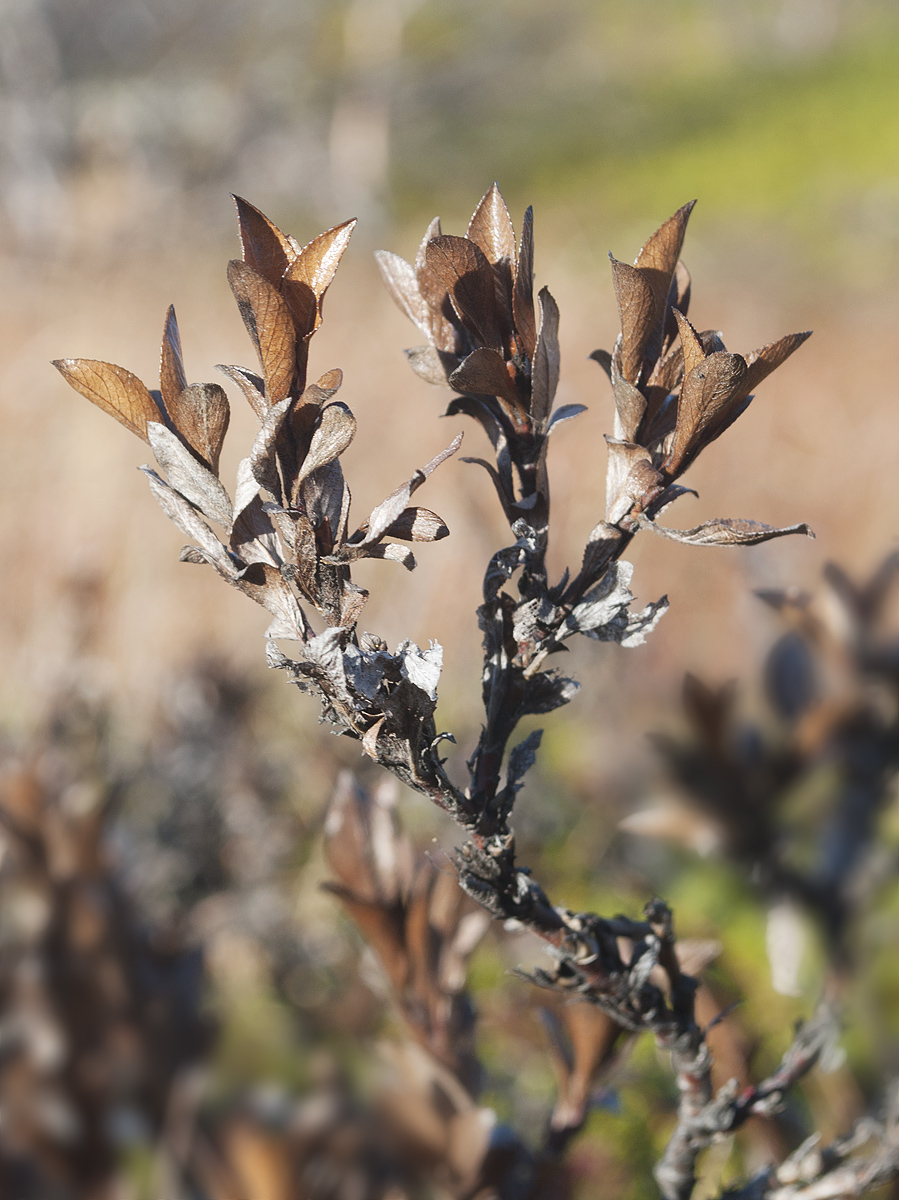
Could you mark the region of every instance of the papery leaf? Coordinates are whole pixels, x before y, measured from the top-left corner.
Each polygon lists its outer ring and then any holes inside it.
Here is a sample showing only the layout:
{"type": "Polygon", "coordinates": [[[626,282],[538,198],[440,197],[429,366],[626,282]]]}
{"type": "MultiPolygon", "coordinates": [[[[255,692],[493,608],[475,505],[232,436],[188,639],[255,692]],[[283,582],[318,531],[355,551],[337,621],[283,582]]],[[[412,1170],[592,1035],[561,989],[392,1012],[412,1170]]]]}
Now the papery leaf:
{"type": "Polygon", "coordinates": [[[428,649],[423,651],[413,642],[406,640],[398,648],[397,653],[402,656],[401,674],[417,688],[425,693],[431,701],[436,701],[438,685],[443,663],[443,647],[433,640],[428,649]]]}
{"type": "Polygon", "coordinates": [[[294,318],[297,334],[300,338],[311,335],[321,323],[323,298],[332,281],[357,221],[352,219],[326,231],[308,243],[291,262],[285,270],[281,287],[286,301],[294,318]]]}
{"type": "Polygon", "coordinates": [[[450,386],[457,391],[502,397],[519,410],[524,410],[524,403],[501,355],[495,350],[484,347],[479,347],[466,357],[451,375],[448,381],[450,386]]]}
{"type": "Polygon", "coordinates": [[[415,269],[411,264],[397,255],[387,251],[379,250],[374,253],[384,284],[396,304],[415,325],[427,336],[430,330],[427,308],[421,294],[415,269]]]}
{"type": "Polygon", "coordinates": [[[159,475],[148,466],[141,466],[141,470],[147,475],[151,490],[165,513],[184,534],[198,543],[212,565],[229,581],[233,582],[237,574],[237,569],[229,553],[206,523],[197,513],[192,505],[161,479],[159,475]]]}
{"type": "Polygon", "coordinates": [[[640,522],[641,528],[649,528],[666,539],[693,545],[752,545],[794,534],[803,534],[813,539],[815,535],[805,522],[785,527],[774,527],[759,522],[743,519],[717,519],[688,530],[676,530],[661,526],[652,521],[644,520],[640,522]]]}
{"type": "Polygon", "coordinates": [[[622,340],[619,335],[611,362],[611,377],[616,410],[615,433],[618,438],[628,441],[634,441],[647,409],[647,399],[638,388],[621,374],[619,366],[622,340]]]}
{"type": "Polygon", "coordinates": [[[727,408],[735,398],[745,398],[744,384],[747,372],[746,362],[741,356],[722,352],[715,352],[707,357],[686,376],[681,389],[672,448],[663,465],[670,472],[677,470],[689,457],[694,457],[702,445],[704,433],[726,414],[727,408]]]}
{"type": "Polygon", "coordinates": [[[461,444],[463,435],[460,433],[449,446],[438,454],[422,468],[416,471],[412,477],[373,510],[369,518],[368,528],[362,543],[367,545],[380,539],[394,522],[399,519],[406,508],[410,497],[439,465],[456,452],[461,444]]]}
{"type": "Polygon", "coordinates": [[[222,373],[238,386],[250,405],[259,420],[263,420],[269,408],[264,395],[264,381],[258,376],[243,367],[232,365],[217,364],[215,369],[222,373]]]}
{"type": "Polygon", "coordinates": [[[540,322],[533,362],[531,382],[532,388],[530,414],[535,430],[543,431],[554,401],[560,373],[560,355],[558,338],[559,312],[557,304],[547,289],[543,287],[539,294],[540,322]]]}
{"type": "Polygon", "coordinates": [[[606,520],[613,524],[621,519],[632,507],[634,498],[624,493],[625,484],[634,465],[638,463],[651,464],[651,452],[645,447],[635,443],[606,436],[609,452],[606,481],[606,520]]]}
{"type": "Polygon", "coordinates": [[[533,261],[534,255],[533,232],[533,209],[529,206],[525,212],[523,222],[513,289],[513,311],[516,330],[518,334],[521,350],[527,355],[528,359],[533,360],[536,344],[536,324],[533,297],[533,261]]]}
{"type": "Polygon", "coordinates": [[[504,259],[510,264],[514,264],[516,256],[516,247],[514,230],[507,207],[496,183],[494,183],[478,204],[469,224],[466,237],[475,243],[482,251],[490,263],[495,264],[504,259]]]}
{"type": "Polygon", "coordinates": [[[459,363],[459,359],[430,345],[425,345],[406,349],[404,353],[410,365],[416,374],[432,385],[441,386],[449,386],[448,379],[459,363]]]}
{"type": "Polygon", "coordinates": [[[481,250],[469,239],[446,235],[442,235],[429,242],[426,251],[427,272],[445,288],[460,319],[482,345],[502,351],[493,272],[491,265],[481,250]]]}
{"type": "Polygon", "coordinates": [[[398,562],[409,571],[414,570],[417,564],[413,554],[407,547],[392,543],[377,543],[361,546],[358,557],[377,559],[384,559],[398,562]]]}
{"type": "Polygon", "coordinates": [[[667,315],[667,303],[672,280],[679,259],[688,220],[696,202],[692,201],[681,208],[652,235],[641,249],[634,264],[643,272],[653,292],[655,313],[655,321],[652,337],[646,348],[647,355],[654,360],[661,349],[661,339],[667,315]]]}
{"type": "Polygon", "coordinates": [[[634,648],[643,644],[647,636],[657,625],[668,609],[669,605],[668,596],[663,596],[657,601],[651,603],[638,613],[629,615],[625,633],[620,639],[619,644],[625,648],[634,648]]]}
{"type": "Polygon", "coordinates": [[[146,425],[151,422],[168,422],[166,410],[158,404],[144,384],[132,373],[121,367],[101,361],[84,359],[62,359],[52,363],[73,388],[145,441],[149,441],[146,425]]]}
{"type": "Polygon", "coordinates": [[[185,388],[169,410],[177,430],[209,467],[214,475],[218,475],[220,453],[230,419],[230,408],[226,394],[218,384],[194,384],[185,388]]]}
{"type": "Polygon", "coordinates": [[[691,371],[701,363],[706,356],[701,340],[689,320],[676,309],[672,309],[680,338],[684,365],[684,376],[689,375],[691,371]]]}
{"type": "Polygon", "coordinates": [[[457,344],[458,337],[455,322],[459,319],[455,316],[446,285],[427,266],[427,247],[431,240],[441,236],[440,220],[436,217],[430,224],[418,249],[414,266],[419,290],[427,313],[428,335],[430,341],[437,350],[453,353],[458,349],[457,344]]]}
{"type": "Polygon", "coordinates": [[[251,471],[257,482],[269,492],[275,500],[282,504],[287,502],[278,468],[277,453],[278,440],[284,423],[288,416],[293,402],[289,396],[268,410],[249,457],[251,471]]]}
{"type": "Polygon", "coordinates": [[[148,437],[158,464],[165,472],[168,484],[203,513],[208,519],[215,520],[227,530],[231,529],[232,517],[232,506],[228,494],[216,476],[195,458],[183,444],[176,434],[158,422],[148,423],[148,437]]]}
{"type": "Polygon", "coordinates": [[[751,392],[771,373],[779,366],[802,344],[811,336],[811,330],[786,336],[755,351],[747,357],[747,374],[745,385],[747,393],[751,392]]]}
{"type": "Polygon", "coordinates": [[[324,232],[309,242],[289,265],[284,275],[285,280],[306,283],[317,298],[320,309],[322,300],[333,279],[356,224],[356,219],[350,219],[324,232]]]}
{"type": "Polygon", "coordinates": [[[610,256],[614,285],[621,327],[621,374],[630,384],[636,384],[641,372],[648,342],[653,331],[656,316],[655,297],[652,286],[642,271],[610,256]]]}
{"type": "Polygon", "coordinates": [[[247,329],[257,349],[266,385],[265,398],[269,405],[280,402],[290,393],[296,369],[295,330],[287,304],[275,287],[255,270],[239,260],[232,260],[228,267],[228,279],[247,329]]]}
{"type": "Polygon", "coordinates": [[[167,311],[163,334],[160,367],[160,391],[166,408],[176,425],[175,411],[179,397],[188,384],[184,368],[181,341],[174,308],[172,304],[167,311]]]}
{"type": "Polygon", "coordinates": [[[283,560],[282,547],[270,516],[264,509],[262,498],[258,493],[240,511],[236,510],[229,543],[232,550],[244,564],[259,562],[280,566],[283,560]]]}
{"type": "Polygon", "coordinates": [[[308,453],[304,460],[296,482],[298,486],[315,471],[332,462],[349,446],[356,432],[356,421],[350,409],[344,403],[335,401],[326,405],[322,410],[319,423],[312,436],[308,453]]]}
{"type": "Polygon", "coordinates": [[[269,611],[274,619],[266,631],[266,636],[270,638],[284,638],[304,642],[311,636],[312,631],[298,602],[289,585],[276,567],[269,564],[256,562],[248,566],[235,580],[235,586],[269,611]]]}
{"type": "Polygon", "coordinates": [[[415,542],[432,542],[447,537],[450,531],[444,521],[436,514],[425,508],[413,506],[405,509],[386,531],[384,536],[415,542]]]}
{"type": "Polygon", "coordinates": [[[339,460],[335,459],[310,474],[299,489],[299,500],[316,532],[316,540],[321,554],[329,555],[340,542],[342,517],[346,488],[339,460]]]}
{"type": "Polygon", "coordinates": [[[243,251],[243,261],[261,275],[277,289],[288,265],[296,254],[290,240],[259,210],[240,197],[233,195],[238,215],[240,237],[243,251]]]}

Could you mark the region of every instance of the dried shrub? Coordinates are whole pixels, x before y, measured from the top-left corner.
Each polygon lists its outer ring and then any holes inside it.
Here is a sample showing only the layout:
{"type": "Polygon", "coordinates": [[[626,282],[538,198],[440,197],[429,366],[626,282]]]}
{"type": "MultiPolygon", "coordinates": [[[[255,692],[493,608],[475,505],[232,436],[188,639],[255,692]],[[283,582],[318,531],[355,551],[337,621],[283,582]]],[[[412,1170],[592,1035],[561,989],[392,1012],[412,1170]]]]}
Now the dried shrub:
{"type": "MultiPolygon", "coordinates": [[[[123,368],[74,358],[55,364],[71,385],[148,442],[165,477],[144,467],[161,508],[189,539],[181,559],[206,564],[269,611],[268,663],[321,701],[322,717],[374,761],[452,816],[467,839],[453,856],[459,886],[491,916],[526,927],[548,945],[554,966],[532,972],[535,984],[590,1004],[600,1019],[567,1016],[568,1030],[556,1039],[562,1093],[546,1154],[562,1148],[583,1122],[585,1082],[609,1056],[617,1031],[649,1032],[672,1057],[680,1095],[676,1126],[655,1175],[666,1200],[684,1200],[693,1190],[698,1155],[713,1141],[781,1105],[787,1090],[829,1050],[839,1029],[830,995],[800,1029],[775,1073],[751,1086],[713,1085],[710,1047],[697,1013],[697,984],[678,954],[671,911],[659,898],[648,901],[642,919],[577,912],[553,903],[528,869],[518,864],[509,817],[540,745],[539,731],[510,746],[521,718],[550,712],[571,700],[578,685],[544,663],[577,634],[630,647],[640,645],[666,611],[665,598],[633,613],[627,546],[643,530],[690,545],[748,545],[810,530],[803,523],[777,528],[742,519],[719,519],[685,531],[662,526],[658,518],[686,489],[679,481],[700,454],[740,417],[756,389],[809,335],[791,334],[746,356],[729,352],[717,331],[696,331],[687,318],[691,281],[679,257],[692,204],[682,207],[649,238],[632,265],[611,260],[622,330],[612,351],[593,354],[611,380],[615,406],[603,508],[576,569],[551,582],[545,568],[551,506],[547,462],[550,434],[583,406],[553,407],[559,375],[558,308],[545,287],[534,299],[532,214],[526,213],[519,239],[495,185],[478,205],[464,237],[443,234],[438,221],[428,228],[414,265],[386,252],[378,256],[390,292],[427,341],[406,353],[417,374],[454,392],[447,412],[474,417],[488,436],[489,458],[473,460],[488,470],[514,540],[488,562],[477,620],[484,638],[483,727],[462,787],[446,771],[435,714],[443,650],[405,641],[392,653],[381,639],[357,629],[366,595],[350,578],[357,558],[388,558],[414,568],[409,542],[439,540],[449,532],[439,515],[409,502],[431,473],[459,448],[461,436],[414,473],[351,532],[350,495],[339,460],[357,431],[353,414],[337,395],[339,370],[307,382],[308,346],[322,318],[322,303],[352,230],[350,221],[301,246],[243,200],[237,202],[244,258],[229,265],[229,281],[258,356],[259,373],[235,366],[221,368],[249,402],[262,428],[240,466],[233,500],[217,476],[229,405],[218,385],[187,385],[174,312],[166,317],[159,392],[152,392],[123,368]]],[[[461,901],[437,877],[412,872],[389,814],[347,782],[336,804],[329,846],[337,893],[378,954],[413,1042],[427,1054],[427,1079],[446,1096],[438,1161],[453,1194],[539,1195],[546,1178],[538,1158],[521,1171],[515,1151],[497,1178],[487,1170],[492,1146],[466,1134],[464,1160],[453,1156],[451,1129],[478,1125],[479,1115],[460,978],[461,901]]],[[[864,1190],[895,1172],[896,1144],[890,1124],[878,1128],[884,1149],[848,1168],[843,1162],[860,1137],[855,1133],[811,1158],[794,1157],[733,1189],[744,1196],[841,1195],[864,1190]]]]}

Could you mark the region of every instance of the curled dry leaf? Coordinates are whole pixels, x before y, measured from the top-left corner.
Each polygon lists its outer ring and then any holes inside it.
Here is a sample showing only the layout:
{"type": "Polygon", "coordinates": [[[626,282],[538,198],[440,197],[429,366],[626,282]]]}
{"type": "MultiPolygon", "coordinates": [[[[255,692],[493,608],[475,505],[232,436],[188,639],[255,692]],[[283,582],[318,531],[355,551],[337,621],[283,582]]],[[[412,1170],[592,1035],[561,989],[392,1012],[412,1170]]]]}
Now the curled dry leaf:
{"type": "Polygon", "coordinates": [[[710,521],[689,530],[679,530],[663,527],[652,521],[643,519],[640,525],[667,539],[693,545],[752,545],[795,534],[801,534],[814,539],[814,533],[808,524],[801,523],[783,527],[773,527],[760,522],[742,519],[721,519],[710,521]]]}

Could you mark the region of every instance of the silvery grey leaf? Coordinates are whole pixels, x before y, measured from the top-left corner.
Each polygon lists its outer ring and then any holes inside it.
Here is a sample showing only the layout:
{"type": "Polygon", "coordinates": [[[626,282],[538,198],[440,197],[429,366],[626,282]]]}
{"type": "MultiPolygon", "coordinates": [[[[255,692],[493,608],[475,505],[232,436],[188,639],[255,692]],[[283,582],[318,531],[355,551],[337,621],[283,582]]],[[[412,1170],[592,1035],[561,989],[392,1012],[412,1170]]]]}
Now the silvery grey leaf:
{"type": "Polygon", "coordinates": [[[386,666],[391,662],[393,656],[383,650],[365,651],[350,643],[344,653],[344,667],[346,676],[354,692],[371,701],[375,700],[377,693],[384,678],[386,666]]]}
{"type": "Polygon", "coordinates": [[[347,686],[341,643],[345,632],[341,627],[331,627],[305,643],[303,657],[298,663],[299,667],[310,666],[314,668],[314,673],[326,680],[333,695],[338,699],[348,704],[352,704],[352,698],[347,686]]]}
{"type": "Polygon", "coordinates": [[[461,360],[456,356],[429,345],[423,345],[405,349],[404,353],[411,367],[419,376],[432,385],[449,387],[448,378],[457,368],[461,360]]]}
{"type": "Polygon", "coordinates": [[[235,520],[232,528],[230,542],[231,549],[245,564],[258,563],[268,564],[279,567],[283,560],[282,547],[269,514],[264,511],[262,498],[257,491],[251,502],[244,507],[235,520]]]}
{"type": "Polygon", "coordinates": [[[217,364],[215,368],[237,385],[247,400],[259,420],[263,420],[269,407],[264,396],[264,382],[259,376],[245,368],[235,365],[217,364]]]}
{"type": "Polygon", "coordinates": [[[236,577],[236,569],[229,553],[193,506],[172,488],[149,466],[141,466],[141,470],[147,475],[151,490],[165,513],[186,536],[195,540],[207,556],[211,564],[230,582],[236,577]]]}
{"type": "Polygon", "coordinates": [[[283,425],[289,414],[293,400],[288,397],[266,410],[262,426],[249,455],[251,471],[258,484],[263,487],[280,503],[284,505],[289,502],[289,497],[284,495],[277,460],[277,444],[283,425]]]}
{"type": "Polygon", "coordinates": [[[237,468],[235,494],[233,510],[235,522],[245,509],[259,493],[259,484],[252,472],[252,463],[249,456],[240,460],[237,468]]]}
{"type": "Polygon", "coordinates": [[[333,462],[351,443],[356,431],[356,421],[348,406],[341,402],[335,401],[328,404],[322,409],[319,423],[312,436],[309,449],[298,476],[297,485],[302,484],[315,471],[333,462]]]}
{"type": "Polygon", "coordinates": [[[402,657],[401,674],[418,688],[427,694],[430,700],[437,701],[437,688],[443,664],[443,647],[433,640],[428,649],[422,652],[414,642],[405,641],[397,648],[397,654],[402,657]]]}
{"type": "Polygon", "coordinates": [[[669,607],[668,596],[664,596],[657,601],[651,603],[638,613],[629,616],[625,634],[620,640],[620,645],[626,648],[631,648],[641,645],[656,626],[669,607]]]}
{"type": "Polygon", "coordinates": [[[615,427],[615,438],[632,443],[635,439],[647,407],[647,401],[642,392],[624,377],[617,364],[617,352],[620,347],[616,343],[616,352],[611,361],[611,377],[616,408],[615,427]]]}
{"type": "Polygon", "coordinates": [[[399,256],[387,251],[379,250],[374,253],[384,284],[396,304],[405,314],[427,337],[430,333],[428,311],[419,289],[415,268],[399,256]]]}
{"type": "Polygon", "coordinates": [[[209,468],[201,464],[186,448],[176,434],[158,422],[150,422],[147,426],[147,434],[156,460],[165,473],[169,484],[203,513],[208,519],[216,521],[230,532],[233,516],[230,498],[222,484],[209,468]]]}
{"type": "Polygon", "coordinates": [[[619,641],[626,635],[628,607],[633,598],[629,588],[634,569],[631,563],[622,560],[612,564],[599,581],[574,608],[566,620],[560,632],[560,639],[579,632],[604,641],[619,641]]]}
{"type": "Polygon", "coordinates": [[[633,467],[638,463],[651,463],[651,455],[648,449],[635,443],[606,436],[608,447],[608,456],[606,480],[606,521],[613,525],[629,512],[634,500],[625,494],[625,485],[633,467]]]}

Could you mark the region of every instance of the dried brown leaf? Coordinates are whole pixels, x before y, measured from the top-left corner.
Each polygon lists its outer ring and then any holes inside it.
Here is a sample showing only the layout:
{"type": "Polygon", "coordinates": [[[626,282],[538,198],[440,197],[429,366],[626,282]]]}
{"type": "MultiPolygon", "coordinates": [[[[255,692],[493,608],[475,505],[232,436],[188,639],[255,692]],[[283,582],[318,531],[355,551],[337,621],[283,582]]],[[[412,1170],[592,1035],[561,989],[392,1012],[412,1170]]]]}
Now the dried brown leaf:
{"type": "Polygon", "coordinates": [[[811,336],[811,330],[788,335],[755,351],[747,357],[747,375],[745,383],[746,393],[752,392],[763,380],[787,359],[801,345],[811,336]]]}
{"type": "Polygon", "coordinates": [[[669,473],[677,470],[701,449],[710,428],[725,419],[730,405],[745,398],[746,361],[740,356],[720,351],[711,354],[685,377],[681,390],[672,448],[664,465],[669,473]]]}
{"type": "Polygon", "coordinates": [[[210,468],[214,475],[218,475],[220,454],[225,435],[230,421],[230,408],[226,394],[218,384],[192,384],[184,389],[173,406],[169,410],[177,430],[210,468]]]}
{"type": "Polygon", "coordinates": [[[611,362],[611,376],[616,409],[616,437],[626,441],[634,441],[647,408],[646,398],[640,390],[620,373],[620,351],[622,339],[619,335],[611,362]]]}
{"type": "Polygon", "coordinates": [[[501,355],[495,350],[479,347],[464,359],[448,379],[449,385],[457,391],[481,395],[498,396],[503,398],[520,410],[524,409],[523,401],[501,355]]]}
{"type": "Polygon", "coordinates": [[[775,527],[745,519],[719,519],[706,522],[699,526],[688,530],[677,530],[663,527],[650,520],[641,521],[641,528],[649,528],[666,539],[692,545],[709,545],[716,546],[757,544],[793,534],[803,534],[811,538],[815,536],[810,527],[804,523],[783,527],[775,527]]]}
{"type": "Polygon", "coordinates": [[[290,393],[296,369],[295,330],[286,302],[273,285],[255,270],[239,260],[232,260],[228,268],[228,278],[245,324],[257,349],[266,385],[265,397],[269,406],[278,403],[290,393]]]}
{"type": "Polygon", "coordinates": [[[482,251],[468,239],[443,234],[429,242],[426,251],[426,274],[430,274],[448,294],[458,317],[482,345],[501,351],[500,323],[496,300],[493,269],[482,251]]]}
{"type": "Polygon", "coordinates": [[[684,376],[689,375],[691,371],[701,363],[706,356],[700,337],[687,318],[676,309],[672,309],[681,343],[684,367],[684,376]]]}
{"type": "Polygon", "coordinates": [[[158,404],[144,384],[134,375],[122,367],[97,360],[77,359],[54,360],[53,364],[73,388],[148,443],[147,425],[151,422],[169,423],[164,408],[158,404]]]}
{"type": "Polygon", "coordinates": [[[168,309],[164,326],[161,352],[160,371],[160,389],[165,407],[177,426],[177,420],[175,414],[179,397],[188,384],[184,367],[180,336],[173,304],[168,309]]]}
{"type": "Polygon", "coordinates": [[[516,246],[514,230],[507,207],[496,183],[494,183],[479,203],[468,226],[467,237],[481,249],[490,263],[495,264],[505,259],[510,265],[514,264],[516,256],[516,246]]]}
{"type": "Polygon", "coordinates": [[[243,261],[261,275],[277,289],[284,272],[295,255],[291,241],[260,211],[239,196],[233,195],[233,199],[237,208],[240,236],[243,252],[243,261]]]}
{"type": "Polygon", "coordinates": [[[661,350],[661,339],[668,312],[668,299],[672,281],[680,255],[687,223],[696,201],[692,201],[681,208],[650,237],[638,254],[635,265],[644,275],[652,290],[655,310],[653,330],[651,338],[647,345],[647,354],[654,359],[661,350]]]}
{"type": "Polygon", "coordinates": [[[621,327],[621,374],[631,384],[637,384],[642,369],[648,341],[653,331],[656,315],[656,303],[652,285],[643,272],[610,256],[615,291],[621,327]]]}
{"type": "Polygon", "coordinates": [[[324,232],[309,242],[289,265],[284,278],[291,281],[306,283],[315,295],[320,309],[322,300],[333,279],[356,224],[356,219],[351,219],[324,232]]]}
{"type": "Polygon", "coordinates": [[[533,262],[534,254],[533,231],[533,209],[529,206],[525,213],[523,222],[513,289],[513,311],[515,325],[521,349],[529,359],[533,360],[536,344],[536,323],[533,296],[533,262]]]}

